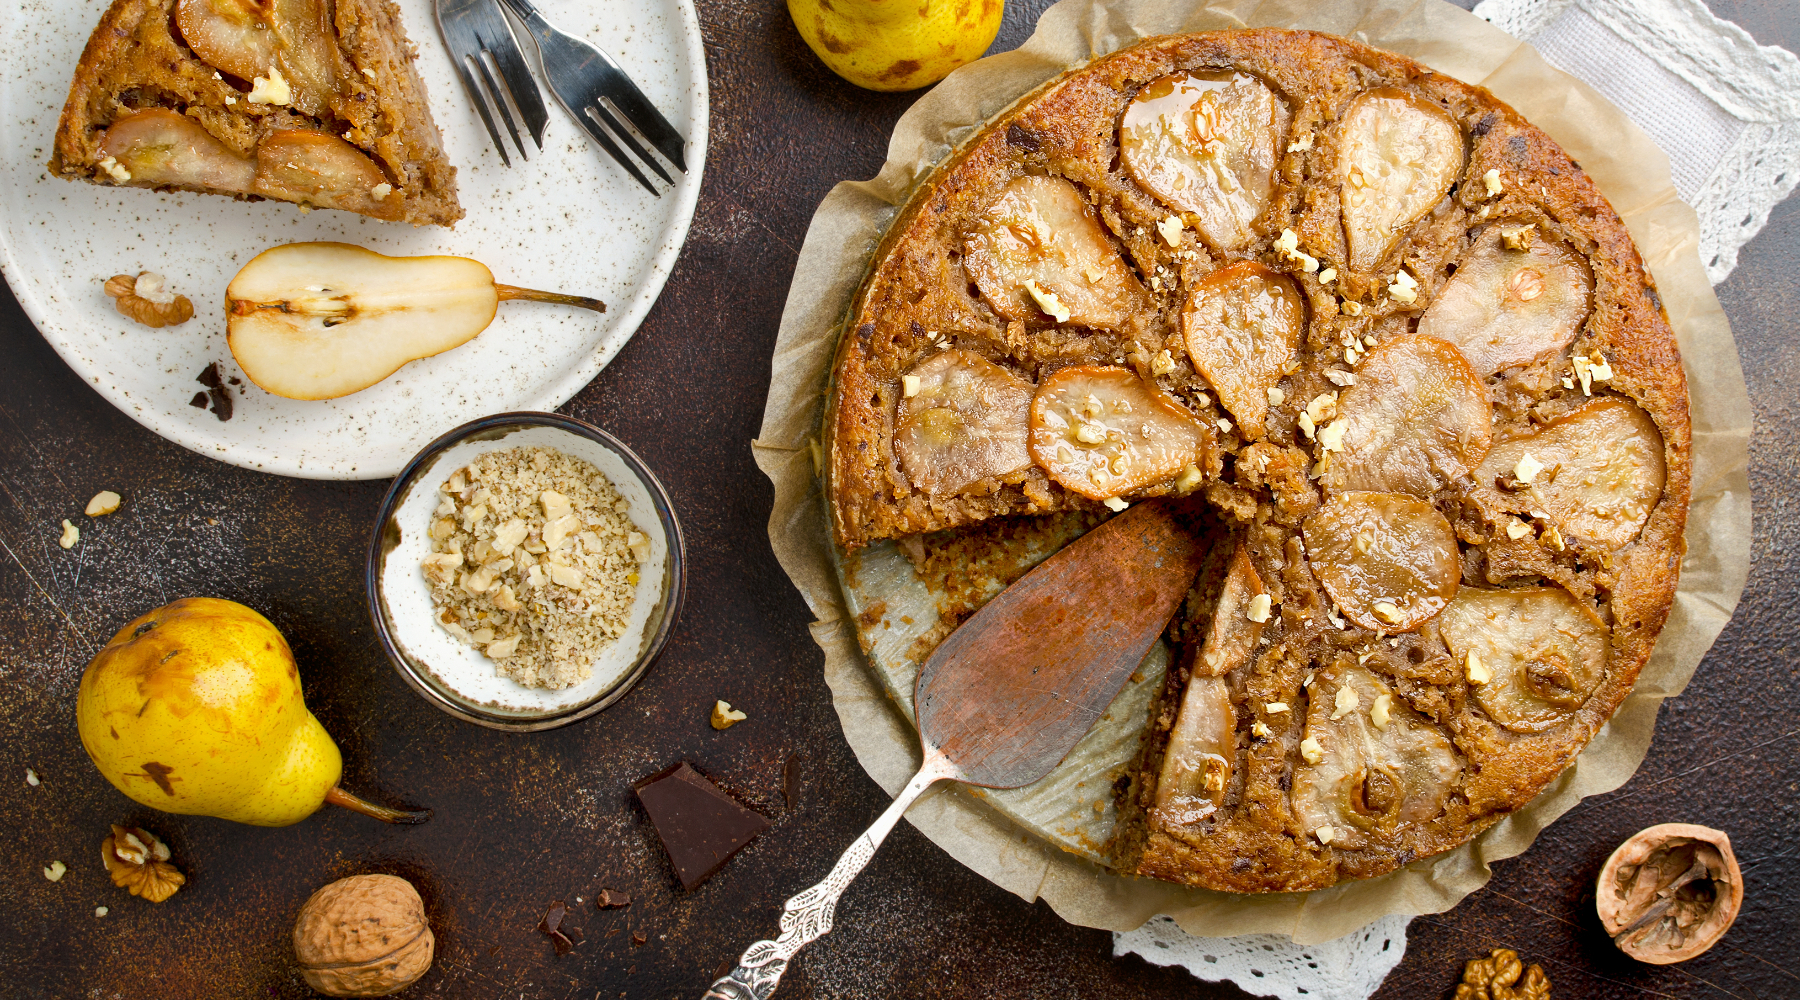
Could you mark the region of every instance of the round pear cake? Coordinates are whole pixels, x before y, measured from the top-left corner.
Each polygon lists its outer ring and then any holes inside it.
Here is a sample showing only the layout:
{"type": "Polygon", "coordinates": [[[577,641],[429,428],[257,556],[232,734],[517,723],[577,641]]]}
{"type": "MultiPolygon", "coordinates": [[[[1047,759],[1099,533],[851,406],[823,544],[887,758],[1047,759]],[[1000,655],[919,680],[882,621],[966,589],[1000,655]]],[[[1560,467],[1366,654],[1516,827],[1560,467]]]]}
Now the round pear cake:
{"type": "Polygon", "coordinates": [[[1119,785],[1120,823],[1109,853],[1118,871],[1233,892],[1298,891],[1374,876],[1461,844],[1532,799],[1567,767],[1628,694],[1666,618],[1676,587],[1689,499],[1690,429],[1682,361],[1653,283],[1621,219],[1574,160],[1502,101],[1407,59],[1335,36],[1281,29],[1159,37],[1092,62],[1038,87],[973,135],[923,181],[891,226],[850,309],[831,384],[825,470],[834,540],[845,553],[885,538],[912,552],[992,518],[1077,512],[1100,517],[1146,500],[1191,507],[1214,552],[1168,635],[1181,651],[1145,726],[1142,754],[1119,785]]]}

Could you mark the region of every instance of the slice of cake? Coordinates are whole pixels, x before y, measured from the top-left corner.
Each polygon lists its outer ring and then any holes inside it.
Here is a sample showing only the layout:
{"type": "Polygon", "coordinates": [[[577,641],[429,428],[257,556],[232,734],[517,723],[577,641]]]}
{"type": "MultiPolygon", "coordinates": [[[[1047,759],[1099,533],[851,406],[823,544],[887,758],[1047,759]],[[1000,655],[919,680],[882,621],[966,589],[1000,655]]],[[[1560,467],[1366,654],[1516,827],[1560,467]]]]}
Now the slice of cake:
{"type": "Polygon", "coordinates": [[[115,0],[90,37],[75,73],[58,129],[50,170],[58,176],[106,184],[284,200],[307,206],[342,209],[385,220],[451,225],[464,214],[456,198],[455,168],[448,163],[393,0],[115,0]]]}

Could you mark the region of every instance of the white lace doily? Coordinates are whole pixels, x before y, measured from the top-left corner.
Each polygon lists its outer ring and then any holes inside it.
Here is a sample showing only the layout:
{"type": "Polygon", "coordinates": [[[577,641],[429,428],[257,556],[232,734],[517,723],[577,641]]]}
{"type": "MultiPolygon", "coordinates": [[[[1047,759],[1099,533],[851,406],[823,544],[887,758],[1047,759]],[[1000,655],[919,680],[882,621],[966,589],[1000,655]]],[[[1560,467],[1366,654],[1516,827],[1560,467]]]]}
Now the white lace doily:
{"type": "Polygon", "coordinates": [[[1701,229],[1700,256],[1714,285],[1723,281],[1736,266],[1738,250],[1766,224],[1770,211],[1800,183],[1800,58],[1782,48],[1758,45],[1744,29],[1714,16],[1700,0],[1483,0],[1473,12],[1520,39],[1530,42],[1551,64],[1584,80],[1623,110],[1669,154],[1676,190],[1698,212],[1701,229]]]}
{"type": "Polygon", "coordinates": [[[1132,932],[1115,934],[1114,955],[1135,954],[1156,965],[1179,965],[1207,981],[1230,980],[1250,993],[1290,1000],[1366,1000],[1405,954],[1407,915],[1390,915],[1342,938],[1302,948],[1283,935],[1249,935],[1232,938],[1200,938],[1187,935],[1172,919],[1159,915],[1132,932]]]}
{"type": "MultiPolygon", "coordinates": [[[[1473,13],[1534,46],[1551,64],[1584,80],[1631,117],[1669,156],[1676,190],[1698,212],[1701,234],[1700,257],[1713,284],[1721,283],[1736,266],[1738,250],[1766,225],[1771,210],[1800,183],[1800,58],[1784,49],[1758,45],[1744,29],[1714,16],[1699,0],[1482,0],[1473,13]]],[[[1208,939],[1189,936],[1168,917],[1159,916],[1135,931],[1114,934],[1114,955],[1136,954],[1157,965],[1179,965],[1207,981],[1229,980],[1251,993],[1291,1000],[1367,1000],[1404,955],[1407,916],[1385,917],[1343,938],[1304,948],[1281,934],[1208,939]]]]}

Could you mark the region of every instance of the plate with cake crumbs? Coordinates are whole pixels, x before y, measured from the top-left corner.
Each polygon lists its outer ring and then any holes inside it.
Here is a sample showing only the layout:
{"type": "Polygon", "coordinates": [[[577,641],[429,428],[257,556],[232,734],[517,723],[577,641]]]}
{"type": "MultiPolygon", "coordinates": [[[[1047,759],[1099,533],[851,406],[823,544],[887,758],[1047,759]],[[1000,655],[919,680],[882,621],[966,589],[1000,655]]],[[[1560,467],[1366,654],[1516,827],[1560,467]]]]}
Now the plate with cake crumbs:
{"type": "Polygon", "coordinates": [[[550,728],[583,719],[623,696],[659,654],[675,623],[683,590],[681,533],[665,491],[638,458],[608,434],[579,421],[549,413],[514,413],[473,421],[434,442],[404,470],[384,503],[368,566],[371,613],[396,668],[427,700],[459,718],[496,728],[528,730],[550,728]]]}
{"type": "Polygon", "coordinates": [[[32,2],[0,8],[0,44],[34,57],[10,62],[0,77],[0,122],[10,140],[0,152],[0,269],[31,320],[80,378],[129,416],[172,442],[231,464],[291,476],[356,480],[392,476],[428,442],[477,413],[552,409],[575,395],[621,350],[657,298],[688,232],[706,159],[708,94],[700,29],[690,0],[545,0],[546,17],[607,49],[685,139],[689,171],[655,197],[619,169],[543,91],[552,112],[542,145],[506,167],[455,74],[428,0],[340,0],[336,23],[358,25],[334,41],[336,70],[317,60],[275,78],[199,18],[211,5],[173,0],[32,2]],[[449,255],[479,259],[504,281],[598,298],[608,306],[604,315],[522,303],[510,305],[474,341],[413,363],[369,389],[326,402],[283,399],[257,388],[238,368],[226,343],[224,288],[246,261],[275,245],[310,241],[346,242],[391,256],[449,255]],[[128,149],[183,148],[213,166],[192,177],[161,176],[183,163],[149,163],[128,149]],[[108,278],[138,279],[132,296],[109,294],[108,278]],[[76,107],[58,133],[71,94],[76,107]],[[127,311],[166,323],[147,326],[127,311]]]}

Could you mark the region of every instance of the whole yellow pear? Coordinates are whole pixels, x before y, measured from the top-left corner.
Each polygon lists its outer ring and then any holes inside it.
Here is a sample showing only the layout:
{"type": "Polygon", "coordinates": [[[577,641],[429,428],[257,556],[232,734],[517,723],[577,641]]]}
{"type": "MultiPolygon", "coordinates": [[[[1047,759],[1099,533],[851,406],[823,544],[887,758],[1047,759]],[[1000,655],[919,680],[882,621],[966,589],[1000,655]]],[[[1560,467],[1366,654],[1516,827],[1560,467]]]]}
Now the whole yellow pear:
{"type": "Polygon", "coordinates": [[[151,612],[123,627],[88,665],[77,696],[77,725],[83,744],[103,775],[123,793],[142,804],[171,813],[206,815],[253,825],[285,827],[307,817],[328,800],[353,799],[335,788],[343,767],[338,747],[304,704],[297,666],[282,633],[256,611],[229,600],[190,597],[151,612]]]}
{"type": "Polygon", "coordinates": [[[876,91],[907,91],[933,84],[958,67],[979,57],[994,40],[1002,19],[1005,0],[788,0],[788,9],[802,37],[830,70],[856,85],[876,91]]]}

